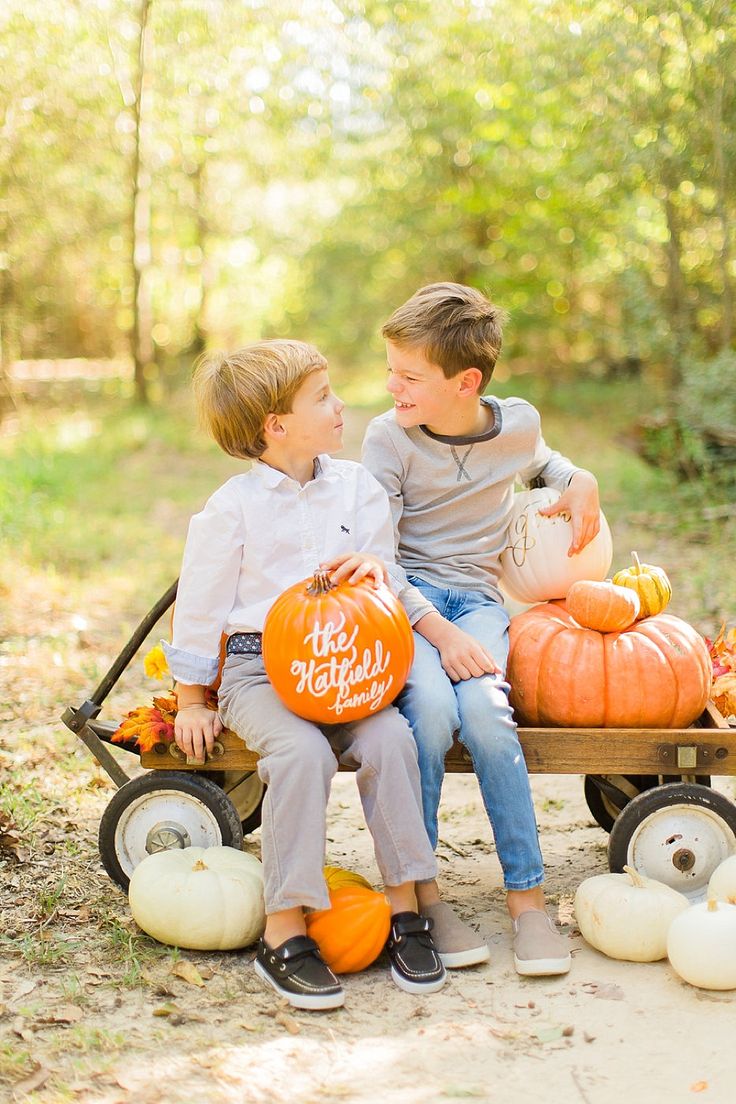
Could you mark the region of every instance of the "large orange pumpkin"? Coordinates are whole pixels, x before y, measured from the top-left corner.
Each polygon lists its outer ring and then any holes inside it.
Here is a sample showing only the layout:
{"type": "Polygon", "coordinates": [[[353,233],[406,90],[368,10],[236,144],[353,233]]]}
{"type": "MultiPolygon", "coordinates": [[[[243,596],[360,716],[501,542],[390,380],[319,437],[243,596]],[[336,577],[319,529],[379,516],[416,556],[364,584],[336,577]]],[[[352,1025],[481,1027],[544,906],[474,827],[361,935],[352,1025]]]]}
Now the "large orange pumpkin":
{"type": "Polygon", "coordinates": [[[327,572],[319,572],[286,590],[271,607],[265,619],[262,644],[264,664],[274,689],[289,709],[307,719],[322,723],[342,723],[357,720],[376,712],[392,702],[402,688],[410,670],[414,650],[412,630],[404,609],[386,585],[375,587],[371,581],[333,585],[327,572]]]}
{"type": "Polygon", "coordinates": [[[687,727],[700,715],[707,702],[711,681],[708,650],[702,637],[687,623],[667,613],[641,620],[621,632],[602,633],[577,625],[562,601],[539,605],[511,619],[510,648],[507,672],[512,689],[510,700],[520,724],[569,727],[687,727]]]}
{"type": "Polygon", "coordinates": [[[350,885],[330,891],[331,909],[314,911],[306,915],[307,934],[317,942],[325,962],[337,973],[349,973],[361,971],[372,964],[381,952],[389,935],[391,915],[390,902],[384,894],[359,885],[350,885]]]}

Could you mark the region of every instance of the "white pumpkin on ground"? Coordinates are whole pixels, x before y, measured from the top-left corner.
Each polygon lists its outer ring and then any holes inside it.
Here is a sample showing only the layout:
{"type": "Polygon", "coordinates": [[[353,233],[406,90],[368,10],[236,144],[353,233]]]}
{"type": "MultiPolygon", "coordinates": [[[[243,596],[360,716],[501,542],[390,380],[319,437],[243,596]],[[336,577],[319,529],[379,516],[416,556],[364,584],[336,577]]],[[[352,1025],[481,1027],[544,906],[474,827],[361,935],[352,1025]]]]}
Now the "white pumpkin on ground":
{"type": "Polygon", "coordinates": [[[141,929],[159,942],[184,948],[202,950],[228,950],[248,946],[259,938],[265,926],[262,865],[255,857],[232,848],[215,846],[209,848],[193,847],[163,851],[147,856],[134,870],[129,887],[129,901],[133,917],[141,929]]]}
{"type": "Polygon", "coordinates": [[[567,554],[572,540],[572,523],[568,515],[543,516],[539,510],[557,501],[561,495],[550,487],[515,493],[505,547],[500,558],[500,583],[502,591],[516,602],[529,604],[565,598],[572,583],[581,580],[601,581],[606,578],[612,561],[613,551],[610,527],[601,511],[599,533],[583,550],[571,557],[567,554]]]}
{"type": "Polygon", "coordinates": [[[713,872],[708,884],[707,898],[736,903],[736,855],[731,855],[720,863],[713,872]]]}
{"type": "Polygon", "coordinates": [[[679,976],[693,986],[706,989],[725,990],[736,989],[736,905],[711,899],[690,907],[687,912],[675,918],[670,927],[667,942],[667,952],[672,967],[679,976]]]}
{"type": "Polygon", "coordinates": [[[640,875],[632,868],[626,867],[624,873],[612,873],[594,876],[583,881],[576,892],[574,906],[576,919],[582,935],[589,944],[611,958],[637,962],[650,962],[665,958],[667,953],[667,934],[672,920],[690,907],[687,898],[667,885],[640,875]]]}

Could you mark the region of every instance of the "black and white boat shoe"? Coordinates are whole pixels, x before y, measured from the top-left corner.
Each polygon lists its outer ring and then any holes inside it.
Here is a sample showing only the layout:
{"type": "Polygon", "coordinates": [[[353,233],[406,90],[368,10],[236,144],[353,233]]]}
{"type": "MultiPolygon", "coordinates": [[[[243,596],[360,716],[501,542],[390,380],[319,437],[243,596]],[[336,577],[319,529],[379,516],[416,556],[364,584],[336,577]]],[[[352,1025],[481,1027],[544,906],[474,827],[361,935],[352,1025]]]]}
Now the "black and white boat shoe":
{"type": "Polygon", "coordinates": [[[320,955],[318,945],[309,937],[300,935],[290,938],[276,948],[270,948],[262,938],[259,942],[254,967],[257,975],[296,1008],[308,1010],[326,1010],[343,1006],[345,998],[344,991],[338,980],[320,955]]]}

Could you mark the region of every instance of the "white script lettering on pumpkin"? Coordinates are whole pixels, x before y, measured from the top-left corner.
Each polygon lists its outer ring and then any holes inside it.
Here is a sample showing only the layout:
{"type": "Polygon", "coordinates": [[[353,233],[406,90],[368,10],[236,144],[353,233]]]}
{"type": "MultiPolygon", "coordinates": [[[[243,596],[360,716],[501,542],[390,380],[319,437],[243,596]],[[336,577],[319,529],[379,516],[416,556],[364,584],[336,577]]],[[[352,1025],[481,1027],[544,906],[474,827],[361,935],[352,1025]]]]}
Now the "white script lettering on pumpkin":
{"type": "Polygon", "coordinates": [[[359,626],[354,626],[351,631],[345,631],[346,616],[340,613],[340,621],[336,623],[329,621],[323,627],[317,619],[302,643],[314,653],[308,660],[294,659],[290,666],[290,672],[297,680],[296,692],[307,692],[317,698],[322,698],[334,691],[334,701],[327,707],[338,717],[347,709],[368,704],[371,712],[381,708],[393,681],[393,675],[383,677],[391,660],[391,652],[385,652],[380,639],[371,647],[364,647],[359,659],[360,648],[358,640],[359,626]]]}

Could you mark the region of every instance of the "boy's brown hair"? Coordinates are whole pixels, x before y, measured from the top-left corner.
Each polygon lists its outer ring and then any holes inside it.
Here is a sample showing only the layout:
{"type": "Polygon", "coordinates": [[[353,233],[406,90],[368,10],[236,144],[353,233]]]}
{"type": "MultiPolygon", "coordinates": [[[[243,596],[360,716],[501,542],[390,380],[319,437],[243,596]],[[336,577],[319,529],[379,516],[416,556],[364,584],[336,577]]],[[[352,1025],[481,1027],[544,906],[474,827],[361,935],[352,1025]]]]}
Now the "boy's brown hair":
{"type": "Polygon", "coordinates": [[[232,353],[217,352],[203,355],[195,365],[193,382],[200,418],[211,435],[226,453],[242,459],[258,459],[265,450],[264,424],[268,413],[283,414],[291,412],[294,397],[305,379],[313,372],[327,367],[327,361],[315,347],[303,342],[287,340],[266,340],[246,346],[232,353]]]}
{"type": "Polygon", "coordinates": [[[451,378],[468,368],[475,367],[482,372],[481,393],[490,380],[502,345],[502,327],[507,315],[478,290],[458,283],[444,282],[424,286],[393,313],[382,329],[382,336],[402,348],[421,348],[427,360],[441,368],[446,378],[451,378]]]}

